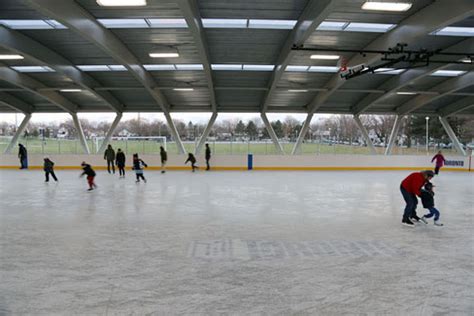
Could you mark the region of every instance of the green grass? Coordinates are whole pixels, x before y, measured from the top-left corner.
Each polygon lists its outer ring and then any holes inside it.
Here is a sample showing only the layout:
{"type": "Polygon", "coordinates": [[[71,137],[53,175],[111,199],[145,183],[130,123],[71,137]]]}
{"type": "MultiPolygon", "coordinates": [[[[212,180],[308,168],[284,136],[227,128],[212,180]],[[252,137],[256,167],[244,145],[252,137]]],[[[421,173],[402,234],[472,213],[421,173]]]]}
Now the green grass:
{"type": "MultiPolygon", "coordinates": [[[[35,138],[31,138],[25,139],[23,138],[18,141],[26,146],[30,154],[83,154],[81,143],[77,140],[51,139],[42,140],[35,138]]],[[[218,155],[244,155],[251,153],[258,155],[270,155],[278,153],[271,141],[257,143],[237,142],[229,142],[225,143],[213,142],[209,143],[213,154],[218,155]]],[[[370,150],[366,147],[335,144],[335,145],[312,143],[303,143],[297,154],[311,154],[315,155],[322,154],[370,154],[370,150]]],[[[161,143],[149,140],[135,140],[131,141],[119,140],[113,140],[110,142],[115,149],[120,148],[128,154],[136,153],[145,154],[159,154],[159,148],[161,143]]],[[[425,148],[403,148],[395,147],[392,153],[395,155],[426,155],[425,148]]],[[[177,152],[177,147],[175,143],[167,142],[167,151],[172,154],[177,152]]],[[[189,152],[194,152],[196,143],[192,142],[184,142],[185,149],[189,152]]],[[[281,143],[286,154],[290,154],[294,145],[293,143],[281,143]]],[[[5,149],[10,139],[4,138],[0,138],[0,147],[1,153],[5,149]]],[[[88,141],[88,145],[91,152],[95,153],[96,144],[92,141],[88,141]]],[[[376,147],[378,154],[383,154],[386,148],[376,147]]],[[[455,150],[442,150],[447,154],[456,154],[455,150]]],[[[437,150],[430,147],[430,154],[434,154],[437,150]]],[[[13,153],[17,153],[17,147],[13,149],[13,153]]]]}

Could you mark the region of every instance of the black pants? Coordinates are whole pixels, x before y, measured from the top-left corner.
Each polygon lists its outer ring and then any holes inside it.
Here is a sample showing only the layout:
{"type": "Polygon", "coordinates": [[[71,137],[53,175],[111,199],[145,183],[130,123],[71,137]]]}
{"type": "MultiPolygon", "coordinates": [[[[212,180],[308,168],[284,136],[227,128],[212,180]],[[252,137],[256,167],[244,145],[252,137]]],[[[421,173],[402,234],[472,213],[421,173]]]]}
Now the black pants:
{"type": "Polygon", "coordinates": [[[119,175],[122,176],[122,175],[125,176],[125,172],[124,165],[118,164],[117,165],[117,166],[119,170],[119,175]]]}
{"type": "Polygon", "coordinates": [[[192,165],[192,172],[196,171],[194,170],[198,168],[199,167],[194,164],[196,163],[192,163],[191,167],[192,165]]]}
{"type": "Polygon", "coordinates": [[[51,175],[55,181],[58,181],[56,176],[54,172],[55,171],[45,171],[45,174],[46,182],[49,182],[49,174],[51,174],[51,175]]]}
{"type": "Polygon", "coordinates": [[[437,176],[439,173],[439,171],[441,167],[440,166],[436,166],[434,171],[437,176]]]}
{"type": "Polygon", "coordinates": [[[210,163],[209,165],[210,156],[208,159],[206,156],[206,163],[207,167],[206,170],[210,170],[210,163]]]}
{"type": "Polygon", "coordinates": [[[418,202],[416,195],[407,191],[406,191],[401,185],[400,190],[404,199],[406,203],[406,208],[405,206],[403,217],[403,221],[408,220],[411,218],[417,218],[417,217],[416,209],[418,202]]]}
{"type": "Polygon", "coordinates": [[[137,181],[140,181],[140,178],[144,180],[145,182],[146,180],[143,174],[144,173],[139,173],[141,174],[136,174],[136,177],[137,181]]]}
{"type": "Polygon", "coordinates": [[[109,174],[110,172],[110,166],[112,166],[113,173],[115,173],[115,171],[114,160],[107,160],[107,169],[109,174]]]}

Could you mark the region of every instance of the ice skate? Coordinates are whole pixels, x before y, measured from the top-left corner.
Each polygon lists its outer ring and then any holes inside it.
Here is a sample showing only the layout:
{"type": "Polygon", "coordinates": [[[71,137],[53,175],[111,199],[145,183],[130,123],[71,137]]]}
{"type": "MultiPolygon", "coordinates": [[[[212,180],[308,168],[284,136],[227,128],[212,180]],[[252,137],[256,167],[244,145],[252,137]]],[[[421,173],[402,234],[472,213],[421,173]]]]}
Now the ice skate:
{"type": "Polygon", "coordinates": [[[407,219],[408,220],[402,220],[402,225],[404,225],[409,227],[413,227],[415,226],[414,223],[407,219]]]}
{"type": "Polygon", "coordinates": [[[434,221],[434,225],[437,226],[444,226],[443,222],[442,224],[438,219],[438,221],[434,221]]]}
{"type": "Polygon", "coordinates": [[[424,216],[421,218],[420,217],[420,221],[424,223],[424,224],[428,224],[428,222],[424,216]]]}

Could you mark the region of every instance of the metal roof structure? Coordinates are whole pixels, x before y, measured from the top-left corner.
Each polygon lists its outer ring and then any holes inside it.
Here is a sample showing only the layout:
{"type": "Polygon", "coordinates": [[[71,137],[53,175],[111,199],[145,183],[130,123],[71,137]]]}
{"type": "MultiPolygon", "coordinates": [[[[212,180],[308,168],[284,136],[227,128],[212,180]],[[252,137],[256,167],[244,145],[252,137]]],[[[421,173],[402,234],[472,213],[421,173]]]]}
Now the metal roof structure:
{"type": "MultiPolygon", "coordinates": [[[[363,75],[349,80],[342,79],[337,72],[337,61],[310,59],[311,52],[292,50],[293,45],[358,50],[374,49],[386,50],[403,41],[412,49],[424,48],[449,52],[474,53],[474,2],[467,0],[440,1],[416,0],[408,11],[395,13],[362,10],[363,0],[246,0],[232,1],[202,0],[196,1],[186,0],[172,1],[148,0],[145,7],[101,7],[93,0],[1,0],[0,8],[0,54],[22,54],[23,60],[2,60],[0,67],[0,112],[20,111],[25,112],[162,112],[269,112],[362,114],[367,113],[393,113],[450,114],[450,107],[458,114],[474,114],[473,64],[433,63],[421,68],[405,69],[400,73],[383,72],[363,75]],[[149,52],[172,51],[180,54],[178,58],[150,58],[149,52]],[[432,34],[447,27],[460,28],[466,32],[443,35],[432,34]],[[458,70],[455,76],[433,76],[435,70],[458,70]],[[65,89],[80,89],[80,92],[63,92],[65,89]]],[[[380,61],[380,55],[346,53],[338,53],[350,66],[359,64],[372,65],[380,61]]]]}

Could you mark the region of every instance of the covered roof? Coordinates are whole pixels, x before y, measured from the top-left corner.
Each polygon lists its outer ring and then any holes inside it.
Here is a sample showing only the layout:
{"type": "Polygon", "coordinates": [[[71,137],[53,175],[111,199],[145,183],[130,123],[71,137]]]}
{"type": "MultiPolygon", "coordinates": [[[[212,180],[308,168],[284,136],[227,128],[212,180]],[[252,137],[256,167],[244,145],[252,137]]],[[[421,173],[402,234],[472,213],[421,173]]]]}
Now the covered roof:
{"type": "Polygon", "coordinates": [[[367,113],[428,114],[461,114],[474,115],[474,70],[472,62],[452,63],[462,56],[474,56],[474,2],[470,0],[435,1],[431,0],[410,0],[412,7],[406,12],[365,11],[361,7],[365,0],[181,0],[175,1],[147,0],[147,5],[138,7],[102,7],[94,0],[1,0],[0,5],[0,54],[21,54],[25,59],[0,60],[0,112],[156,112],[269,112],[363,114],[367,113]],[[456,53],[460,56],[442,56],[441,62],[410,69],[395,67],[345,80],[338,74],[343,59],[349,67],[357,65],[373,66],[382,63],[380,54],[361,54],[355,51],[375,50],[385,51],[405,42],[407,49],[456,53]],[[323,53],[305,50],[293,50],[294,46],[329,50],[323,54],[340,55],[338,60],[310,59],[311,55],[323,53]],[[152,58],[149,53],[177,53],[180,57],[152,58]]]}

